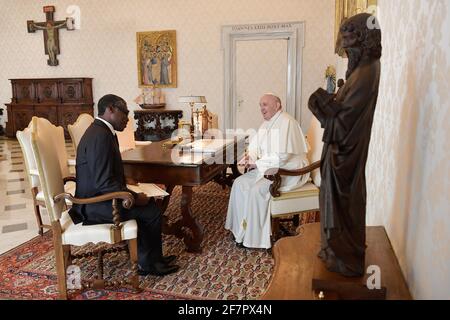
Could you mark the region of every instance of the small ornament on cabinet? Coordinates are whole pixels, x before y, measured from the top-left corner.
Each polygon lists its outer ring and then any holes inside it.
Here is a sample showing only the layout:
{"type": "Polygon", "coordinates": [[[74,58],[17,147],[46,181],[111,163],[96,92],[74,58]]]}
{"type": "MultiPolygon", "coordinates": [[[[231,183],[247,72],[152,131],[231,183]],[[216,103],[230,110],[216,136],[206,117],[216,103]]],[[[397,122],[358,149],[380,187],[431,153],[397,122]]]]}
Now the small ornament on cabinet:
{"type": "Polygon", "coordinates": [[[134,100],[141,108],[146,109],[160,109],[165,108],[166,104],[165,103],[165,97],[160,88],[143,88],[141,94],[134,100]]]}

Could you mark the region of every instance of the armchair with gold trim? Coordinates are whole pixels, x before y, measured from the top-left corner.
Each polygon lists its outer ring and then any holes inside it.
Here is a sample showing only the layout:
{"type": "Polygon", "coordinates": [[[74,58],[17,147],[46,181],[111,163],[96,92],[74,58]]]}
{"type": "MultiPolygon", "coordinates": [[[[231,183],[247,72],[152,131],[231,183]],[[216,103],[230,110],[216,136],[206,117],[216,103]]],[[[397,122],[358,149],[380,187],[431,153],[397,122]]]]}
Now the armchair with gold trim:
{"type": "Polygon", "coordinates": [[[309,166],[297,170],[271,169],[266,172],[265,177],[273,182],[270,188],[271,197],[270,199],[269,208],[271,215],[272,237],[275,242],[280,236],[280,222],[288,220],[292,221],[297,228],[299,224],[299,216],[308,213],[318,213],[319,211],[320,164],[321,153],[323,144],[321,140],[323,132],[318,121],[313,117],[306,137],[310,148],[308,154],[309,166]],[[311,180],[298,189],[287,192],[279,192],[282,176],[298,176],[311,173],[311,180]]]}
{"type": "Polygon", "coordinates": [[[59,295],[60,299],[68,299],[67,284],[67,269],[72,263],[84,258],[98,256],[97,271],[99,277],[95,280],[82,282],[79,289],[88,288],[100,289],[108,286],[115,287],[130,284],[135,290],[139,290],[139,284],[137,258],[137,224],[135,220],[121,222],[119,212],[119,200],[122,200],[122,206],[129,209],[135,201],[130,192],[115,192],[91,198],[79,199],[64,191],[63,176],[59,165],[60,159],[53,139],[58,130],[55,126],[46,124],[44,119],[33,117],[32,122],[31,143],[38,170],[45,203],[51,224],[55,257],[59,295]],[[73,203],[80,204],[89,204],[112,200],[111,216],[113,217],[113,224],[90,225],[74,224],[70,217],[64,200],[69,200],[73,203]],[[105,254],[115,253],[126,249],[131,261],[131,273],[129,277],[118,280],[104,280],[103,275],[103,258],[105,254]],[[94,249],[83,248],[84,253],[72,254],[72,246],[83,246],[89,243],[101,243],[107,245],[106,249],[94,245],[94,249]]]}

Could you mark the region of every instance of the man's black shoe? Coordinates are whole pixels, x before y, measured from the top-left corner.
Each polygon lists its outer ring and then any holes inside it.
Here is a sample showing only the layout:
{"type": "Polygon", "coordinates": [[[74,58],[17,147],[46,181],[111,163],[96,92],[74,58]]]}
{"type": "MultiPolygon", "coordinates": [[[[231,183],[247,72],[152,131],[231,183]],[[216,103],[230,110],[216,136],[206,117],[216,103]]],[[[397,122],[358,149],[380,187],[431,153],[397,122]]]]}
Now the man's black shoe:
{"type": "Polygon", "coordinates": [[[162,258],[162,262],[166,264],[170,264],[174,262],[177,258],[177,256],[175,255],[171,255],[167,256],[163,256],[162,258]]]}
{"type": "Polygon", "coordinates": [[[175,265],[169,265],[159,262],[157,262],[147,270],[139,268],[138,270],[138,274],[142,276],[153,275],[158,276],[162,276],[176,272],[179,270],[179,266],[175,265]]]}

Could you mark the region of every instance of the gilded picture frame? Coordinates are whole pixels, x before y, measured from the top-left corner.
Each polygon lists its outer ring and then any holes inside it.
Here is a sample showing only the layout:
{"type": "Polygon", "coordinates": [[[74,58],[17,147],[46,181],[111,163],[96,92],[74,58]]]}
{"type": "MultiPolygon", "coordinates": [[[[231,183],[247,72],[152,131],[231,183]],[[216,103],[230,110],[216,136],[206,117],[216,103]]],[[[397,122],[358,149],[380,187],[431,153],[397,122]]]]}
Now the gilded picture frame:
{"type": "Polygon", "coordinates": [[[344,20],[348,18],[357,14],[365,12],[370,13],[376,15],[377,0],[336,0],[335,28],[335,39],[336,47],[335,52],[341,56],[345,56],[345,53],[340,51],[340,47],[338,44],[338,35],[340,26],[344,20]]]}
{"type": "Polygon", "coordinates": [[[136,36],[137,40],[137,57],[138,79],[139,87],[143,88],[147,87],[170,88],[177,88],[177,59],[176,30],[166,30],[164,31],[137,32],[136,36]]]}

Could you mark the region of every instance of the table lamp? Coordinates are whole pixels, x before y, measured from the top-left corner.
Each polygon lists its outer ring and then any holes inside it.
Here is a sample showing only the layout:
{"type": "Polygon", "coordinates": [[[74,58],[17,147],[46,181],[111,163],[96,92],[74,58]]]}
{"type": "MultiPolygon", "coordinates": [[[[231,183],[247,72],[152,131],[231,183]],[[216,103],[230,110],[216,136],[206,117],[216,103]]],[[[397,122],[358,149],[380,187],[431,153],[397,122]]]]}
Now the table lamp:
{"type": "Polygon", "coordinates": [[[205,96],[180,96],[178,100],[179,103],[187,103],[190,105],[191,111],[191,123],[190,132],[192,139],[194,136],[194,108],[195,104],[203,104],[207,103],[205,96]]]}

